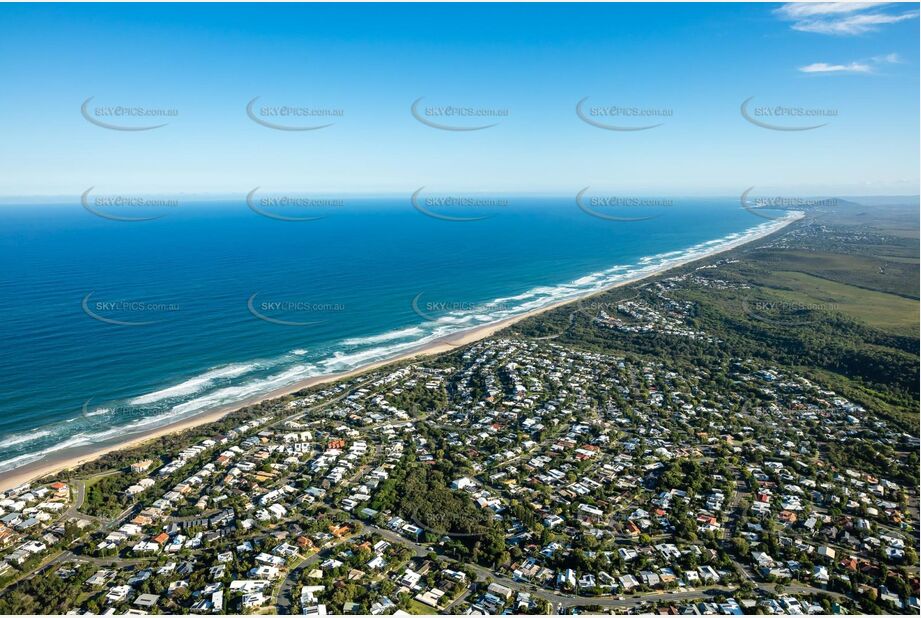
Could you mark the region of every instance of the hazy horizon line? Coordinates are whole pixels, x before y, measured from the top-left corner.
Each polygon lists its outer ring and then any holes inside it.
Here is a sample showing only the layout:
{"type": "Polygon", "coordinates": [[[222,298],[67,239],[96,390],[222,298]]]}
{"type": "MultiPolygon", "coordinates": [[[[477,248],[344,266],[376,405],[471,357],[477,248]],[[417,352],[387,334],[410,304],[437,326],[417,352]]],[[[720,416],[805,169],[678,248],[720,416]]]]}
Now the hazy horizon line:
{"type": "MultiPolygon", "coordinates": [[[[265,190],[260,189],[260,193],[266,195],[305,195],[321,197],[330,196],[371,199],[408,198],[414,191],[344,192],[265,190]]],[[[251,190],[246,191],[222,193],[200,192],[172,192],[168,193],[148,192],[97,191],[108,195],[124,193],[139,197],[181,197],[195,201],[205,202],[223,199],[244,199],[251,190]]],[[[437,195],[456,193],[467,195],[554,198],[572,198],[585,187],[579,187],[570,192],[525,192],[503,191],[475,191],[460,189],[431,189],[430,194],[437,195]]],[[[780,190],[767,189],[753,193],[780,193],[794,194],[798,197],[854,199],[882,198],[891,199],[921,199],[921,193],[910,194],[900,193],[879,193],[867,194],[799,192],[792,190],[780,190]]],[[[600,187],[593,187],[593,193],[608,192],[616,192],[624,197],[647,198],[651,197],[666,198],[737,198],[750,187],[742,187],[738,193],[662,193],[638,192],[600,187]]],[[[18,200],[33,202],[44,200],[79,200],[84,193],[61,194],[0,195],[0,205],[12,205],[18,200]]]]}

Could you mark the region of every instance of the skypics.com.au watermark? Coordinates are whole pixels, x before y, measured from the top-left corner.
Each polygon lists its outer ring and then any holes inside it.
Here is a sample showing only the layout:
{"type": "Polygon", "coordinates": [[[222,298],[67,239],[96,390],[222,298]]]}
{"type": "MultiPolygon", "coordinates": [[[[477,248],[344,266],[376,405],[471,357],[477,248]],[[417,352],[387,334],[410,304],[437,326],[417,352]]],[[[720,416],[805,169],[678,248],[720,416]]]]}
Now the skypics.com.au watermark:
{"type": "Polygon", "coordinates": [[[664,121],[674,116],[674,110],[666,107],[646,107],[627,105],[591,105],[587,103],[590,97],[585,97],[576,104],[576,114],[583,121],[592,126],[610,131],[631,132],[649,130],[663,125],[664,121]]]}
{"type": "Polygon", "coordinates": [[[464,132],[477,131],[494,127],[510,116],[509,108],[459,105],[423,105],[424,96],[414,101],[410,108],[411,115],[421,123],[429,127],[445,131],[464,132]]]}
{"type": "Polygon", "coordinates": [[[81,204],[85,210],[99,217],[112,221],[131,222],[149,221],[161,218],[166,215],[168,210],[180,206],[179,200],[172,198],[153,198],[141,196],[116,194],[106,195],[91,195],[96,187],[90,187],[81,194],[81,204]]]}
{"type": "Polygon", "coordinates": [[[301,327],[318,325],[328,321],[331,315],[345,311],[345,305],[337,302],[321,302],[297,299],[283,299],[263,298],[256,300],[260,293],[254,293],[247,300],[247,308],[251,315],[256,318],[268,323],[285,326],[301,327]]]}
{"type": "Polygon", "coordinates": [[[748,298],[742,298],[742,306],[744,313],[753,319],[781,327],[805,326],[816,322],[824,313],[833,312],[839,310],[839,305],[834,303],[806,303],[787,301],[777,301],[755,300],[748,298]]]}
{"type": "Polygon", "coordinates": [[[262,216],[281,221],[297,222],[314,221],[325,218],[329,213],[345,206],[345,200],[337,198],[322,198],[299,195],[282,195],[272,194],[261,197],[255,196],[261,187],[256,187],[247,194],[246,199],[247,206],[254,212],[262,216]],[[307,215],[301,213],[312,213],[307,215]]]}
{"type": "Polygon", "coordinates": [[[172,119],[178,117],[179,111],[173,108],[150,107],[138,105],[90,105],[95,97],[88,97],[81,106],[81,114],[87,121],[96,126],[110,130],[130,132],[147,131],[167,126],[170,122],[161,122],[165,119],[172,119]],[[151,124],[152,119],[162,121],[151,124]]]}
{"type": "Polygon", "coordinates": [[[788,196],[751,197],[751,192],[756,188],[753,186],[746,189],[740,196],[740,203],[742,208],[755,215],[766,219],[775,220],[783,218],[787,216],[785,211],[806,210],[821,208],[834,208],[839,206],[839,200],[835,198],[823,198],[788,196]]]}
{"type": "Polygon", "coordinates": [[[740,111],[743,118],[750,123],[761,128],[777,131],[792,132],[813,130],[826,126],[828,122],[815,123],[819,120],[836,119],[839,115],[839,111],[833,108],[807,107],[796,105],[754,105],[752,102],[755,97],[749,97],[740,105],[740,111]]]}
{"type": "Polygon", "coordinates": [[[332,126],[345,115],[344,109],[338,108],[313,107],[302,105],[257,105],[257,101],[261,98],[257,96],[248,102],[246,106],[246,114],[254,122],[264,127],[276,130],[293,132],[318,130],[332,126]],[[326,120],[318,123],[318,119],[326,120]]]}
{"type": "Polygon", "coordinates": [[[458,313],[467,314],[473,312],[511,312],[515,307],[502,301],[493,301],[485,303],[479,302],[436,299],[422,300],[424,292],[420,292],[411,300],[410,305],[414,313],[425,320],[431,322],[435,322],[445,315],[458,313]]]}
{"type": "Polygon", "coordinates": [[[176,303],[163,303],[122,299],[104,300],[92,298],[95,292],[90,292],[84,296],[81,302],[81,308],[88,317],[107,324],[119,326],[142,326],[154,324],[163,321],[163,318],[149,319],[154,316],[180,311],[180,305],[176,303]]]}
{"type": "Polygon", "coordinates": [[[487,219],[500,210],[508,207],[511,202],[506,198],[492,196],[447,194],[439,195],[423,195],[425,185],[416,190],[409,199],[414,209],[429,217],[445,221],[458,222],[469,222],[487,219]]]}
{"type": "Polygon", "coordinates": [[[674,201],[668,198],[616,195],[599,195],[595,196],[587,195],[591,187],[584,187],[576,196],[575,201],[578,208],[584,213],[603,220],[619,222],[635,222],[653,219],[661,215],[664,209],[674,206],[674,201]]]}

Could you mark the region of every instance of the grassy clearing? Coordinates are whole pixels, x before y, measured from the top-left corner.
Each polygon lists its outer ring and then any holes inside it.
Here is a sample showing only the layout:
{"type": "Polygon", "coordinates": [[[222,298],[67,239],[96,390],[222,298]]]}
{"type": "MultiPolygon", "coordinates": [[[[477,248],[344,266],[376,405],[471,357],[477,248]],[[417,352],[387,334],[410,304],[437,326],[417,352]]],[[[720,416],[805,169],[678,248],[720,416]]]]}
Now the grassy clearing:
{"type": "Polygon", "coordinates": [[[414,615],[430,615],[437,612],[437,610],[414,599],[409,601],[409,612],[414,615]]]}
{"type": "Polygon", "coordinates": [[[919,306],[918,301],[886,293],[874,291],[817,277],[800,272],[779,271],[771,274],[772,292],[790,303],[816,303],[830,306],[830,311],[836,311],[870,326],[896,334],[918,336],[919,306]]]}
{"type": "Polygon", "coordinates": [[[764,265],[770,265],[773,271],[796,271],[845,284],[916,299],[919,295],[918,278],[919,269],[917,255],[863,255],[820,252],[811,252],[802,250],[764,251],[759,260],[764,265]]]}

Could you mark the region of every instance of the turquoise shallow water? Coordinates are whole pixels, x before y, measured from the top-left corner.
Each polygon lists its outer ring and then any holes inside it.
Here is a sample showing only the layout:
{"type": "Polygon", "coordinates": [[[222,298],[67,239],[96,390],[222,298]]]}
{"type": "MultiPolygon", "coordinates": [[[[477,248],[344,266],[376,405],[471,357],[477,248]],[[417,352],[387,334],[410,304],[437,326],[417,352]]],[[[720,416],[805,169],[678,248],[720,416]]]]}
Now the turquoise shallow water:
{"type": "MultiPolygon", "coordinates": [[[[437,199],[361,199],[281,205],[268,201],[257,202],[262,217],[242,200],[133,207],[131,217],[157,219],[127,222],[95,215],[79,205],[0,206],[0,340],[0,473],[70,449],[145,430],[318,375],[351,369],[449,334],[592,291],[642,271],[743,236],[768,221],[739,207],[738,198],[678,199],[669,202],[619,205],[586,196],[580,209],[572,198],[481,198],[451,205],[437,199]],[[264,214],[303,217],[308,208],[311,221],[287,221],[264,214]]],[[[117,204],[97,208],[101,215],[125,215],[117,204]]]]}

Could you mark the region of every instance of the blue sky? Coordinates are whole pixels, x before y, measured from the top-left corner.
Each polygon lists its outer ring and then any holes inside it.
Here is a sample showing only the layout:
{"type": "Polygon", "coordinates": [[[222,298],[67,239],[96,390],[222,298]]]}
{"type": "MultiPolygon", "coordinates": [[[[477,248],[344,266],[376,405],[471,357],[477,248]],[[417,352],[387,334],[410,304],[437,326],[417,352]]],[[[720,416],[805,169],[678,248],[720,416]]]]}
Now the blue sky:
{"type": "MultiPolygon", "coordinates": [[[[832,5],[740,4],[492,5],[0,5],[0,72],[4,82],[0,98],[0,196],[78,195],[91,185],[108,192],[244,194],[251,189],[321,193],[407,194],[420,186],[465,192],[570,194],[587,185],[641,195],[735,195],[749,186],[804,195],[917,194],[919,161],[918,4],[832,5]],[[508,111],[494,127],[477,131],[445,131],[427,126],[410,115],[410,105],[422,96],[424,107],[464,106],[508,111]],[[248,119],[245,106],[256,96],[260,105],[342,110],[332,126],[314,131],[278,131],[248,119]],[[121,105],[178,111],[164,127],[146,131],[116,131],[97,126],[80,115],[81,104],[91,96],[90,108],[121,105]],[[741,117],[740,104],[751,96],[750,109],[780,106],[835,111],[820,129],[780,132],[758,126],[741,117]],[[657,128],[639,131],[607,131],[577,117],[575,104],[587,96],[586,109],[611,106],[669,111],[657,128]]],[[[602,119],[620,126],[644,126],[652,123],[621,115],[602,119]]],[[[814,122],[788,116],[768,123],[789,128],[814,122]]],[[[143,119],[117,119],[125,126],[150,125],[143,119]]]]}

